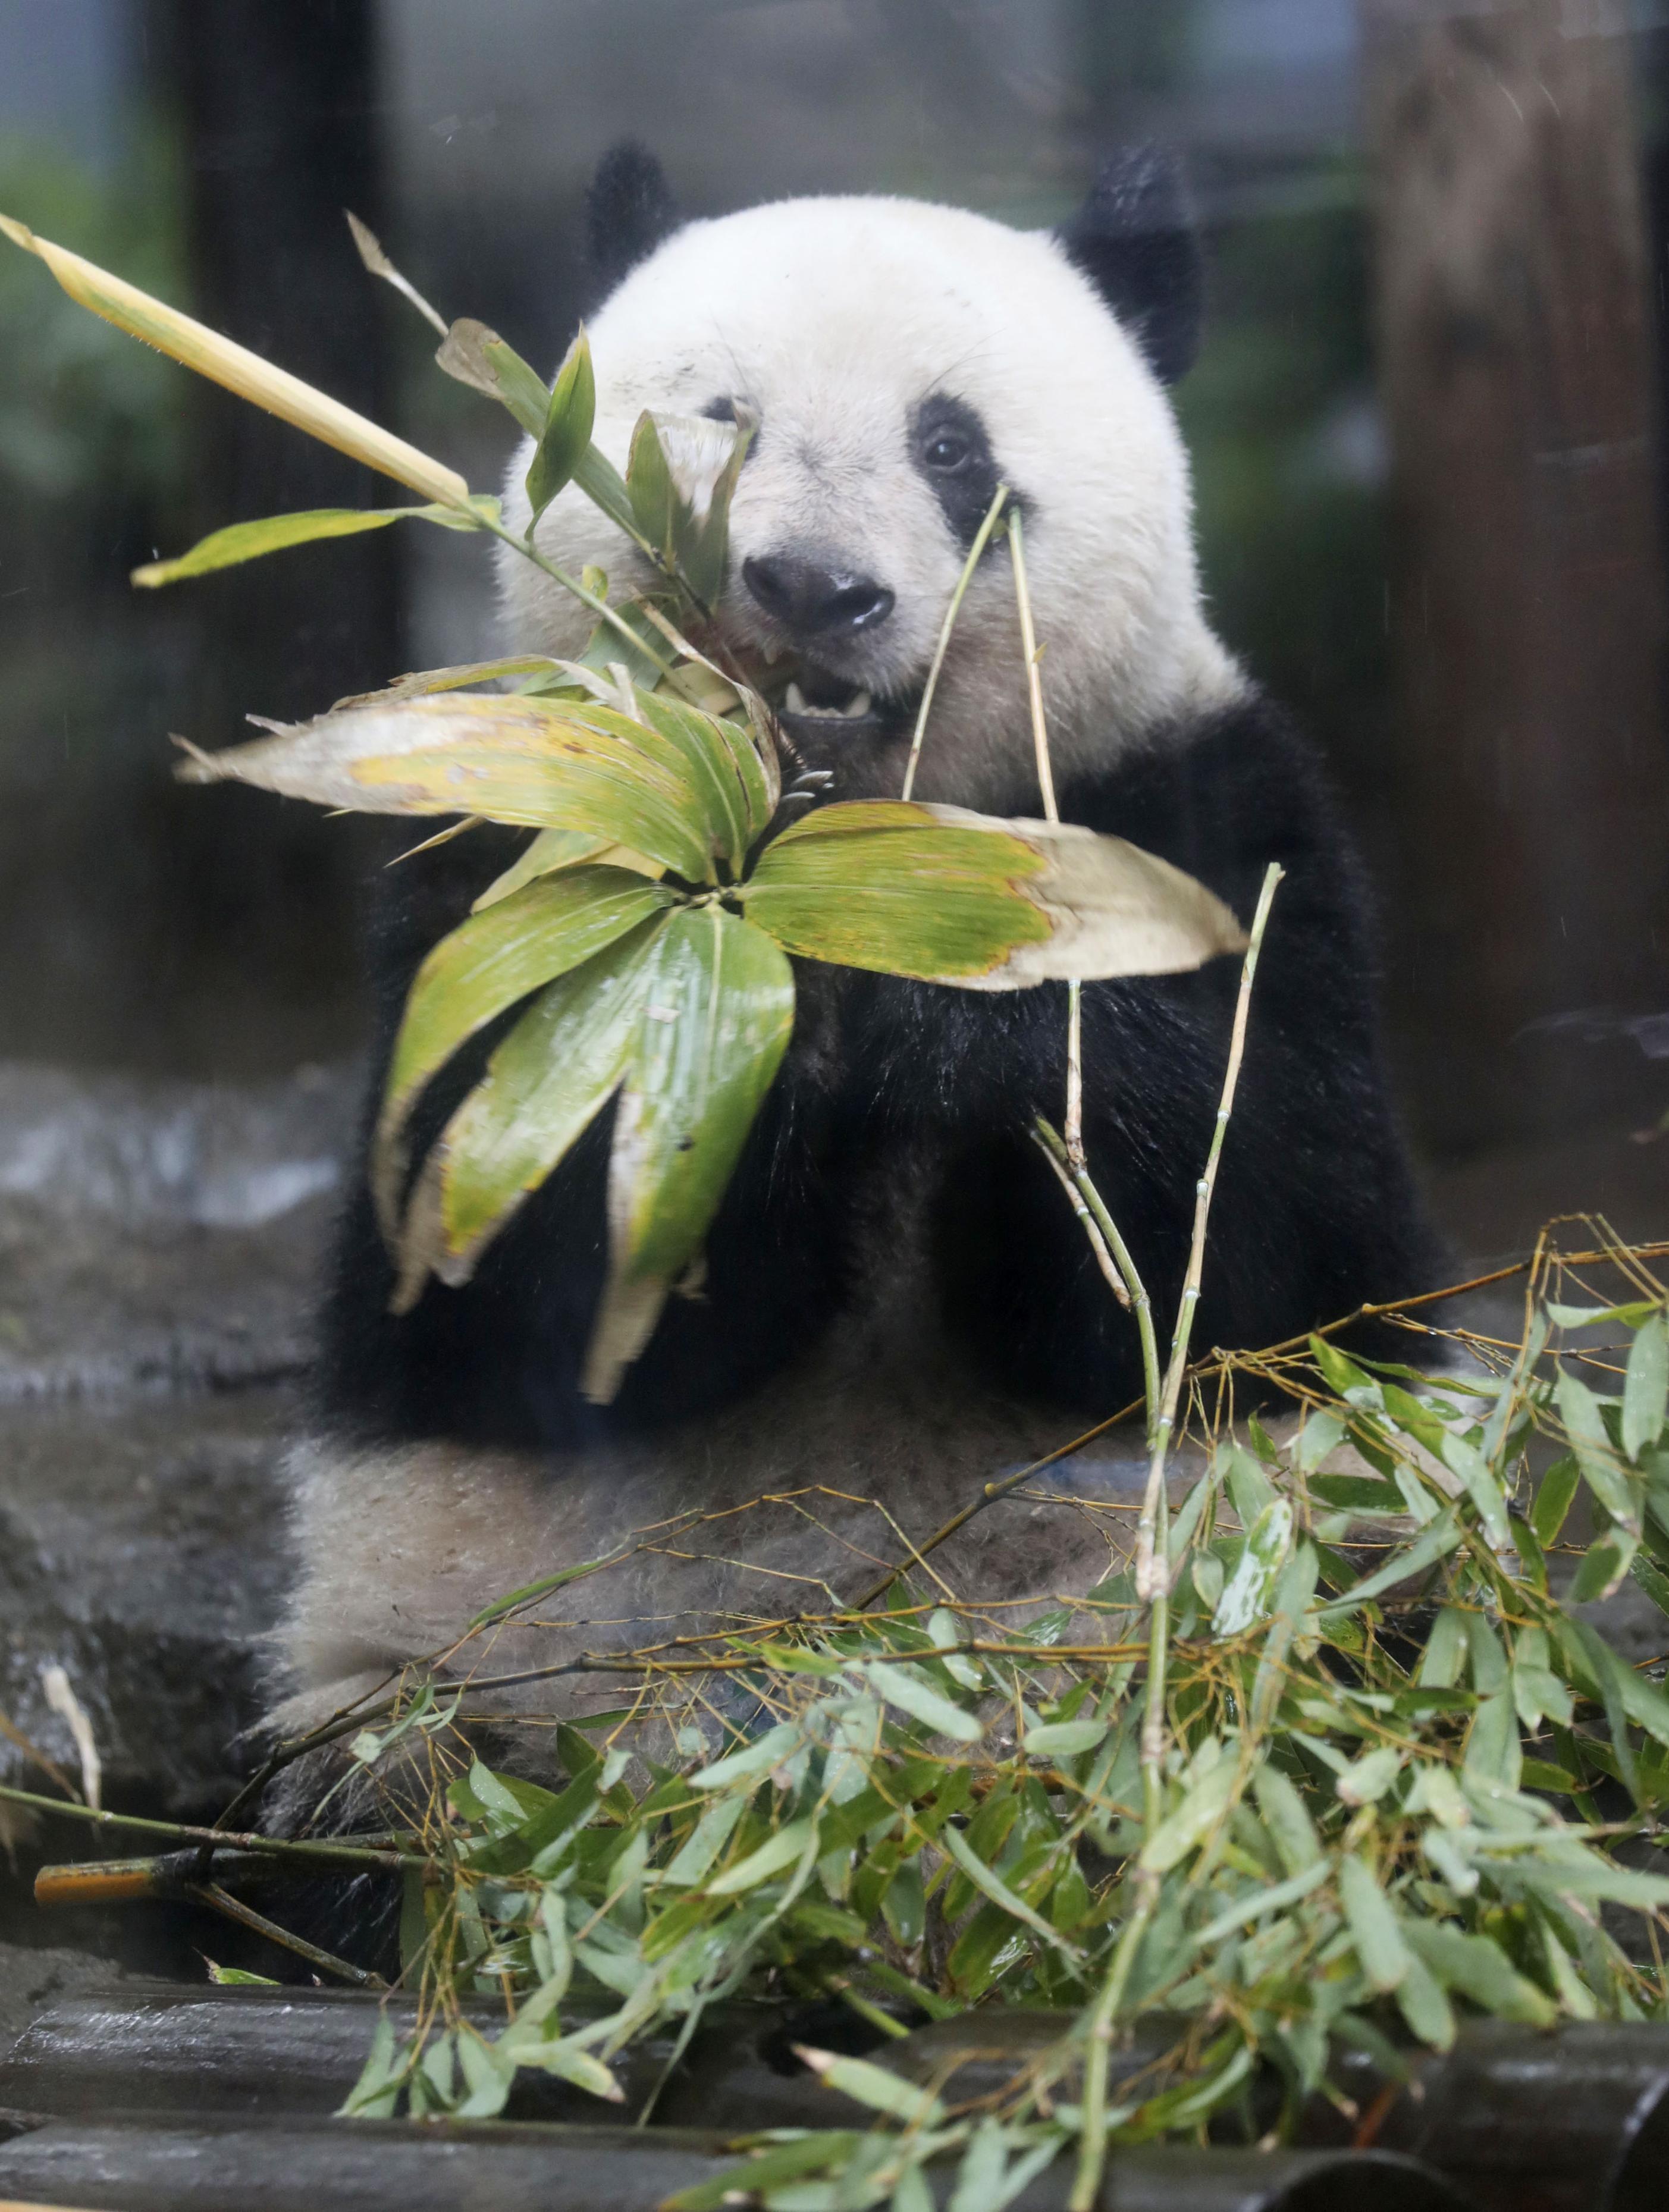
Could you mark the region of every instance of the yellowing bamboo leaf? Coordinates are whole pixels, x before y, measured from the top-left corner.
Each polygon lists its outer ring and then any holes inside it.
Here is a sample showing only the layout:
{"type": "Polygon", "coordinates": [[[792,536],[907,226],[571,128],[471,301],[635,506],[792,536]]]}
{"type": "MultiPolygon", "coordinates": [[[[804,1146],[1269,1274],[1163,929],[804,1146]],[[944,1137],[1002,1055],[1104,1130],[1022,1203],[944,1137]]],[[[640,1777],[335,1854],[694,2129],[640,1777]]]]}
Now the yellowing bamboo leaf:
{"type": "Polygon", "coordinates": [[[542,434],[549,415],[551,394],[541,378],[495,331],[473,318],[454,320],[434,358],[443,372],[505,405],[527,433],[536,438],[542,434]]]}
{"type": "Polygon", "coordinates": [[[531,509],[531,520],[535,520],[570,479],[580,459],[589,447],[595,411],[595,382],[588,342],[582,325],[558,373],[543,427],[526,475],[526,489],[531,509]]]}
{"type": "Polygon", "coordinates": [[[422,519],[450,528],[468,527],[455,507],[430,506],[365,510],[336,508],[300,512],[228,526],[209,534],[179,557],[142,565],[130,572],[130,582],[142,587],[153,588],[217,570],[297,545],[352,535],[380,528],[402,519],[422,519]]]}
{"type": "Polygon", "coordinates": [[[406,1213],[394,1310],[410,1310],[431,1272],[452,1286],[467,1282],[482,1251],[531,1192],[547,1177],[616,1090],[628,1063],[664,917],[654,917],[548,987],[491,1056],[485,1076],[452,1118],[423,1165],[406,1213]]]}
{"type": "Polygon", "coordinates": [[[441,696],[348,709],[247,744],[207,755],[194,750],[178,772],[185,781],[206,782],[227,779],[352,811],[383,813],[470,815],[513,824],[580,830],[621,844],[697,882],[712,878],[714,832],[678,753],[656,733],[584,702],[492,696],[441,696]]]}
{"type": "Polygon", "coordinates": [[[18,246],[40,257],[64,289],[78,303],[161,352],[345,454],[446,506],[468,510],[470,490],[462,476],[297,378],[96,265],[38,236],[20,222],[0,215],[0,230],[18,246]]]}
{"type": "Polygon", "coordinates": [[[789,963],[769,938],[715,905],[680,908],[660,925],[615,1128],[609,1179],[610,1270],[587,1355],[582,1388],[595,1403],[612,1400],[625,1369],[647,1342],[671,1285],[699,1250],[760,1104],[775,1073],[792,1028],[795,993],[789,963]]]}
{"type": "Polygon", "coordinates": [[[398,291],[444,337],[449,329],[446,320],[404,276],[388,257],[374,233],[352,210],[344,210],[355,248],[365,268],[398,291]]]}
{"type": "Polygon", "coordinates": [[[404,1140],[406,1121],[422,1089],[465,1040],[529,994],[580,964],[675,900],[673,893],[637,874],[616,868],[587,866],[572,872],[544,876],[464,922],[429,951],[411,986],[391,1062],[372,1153],[371,1184],[384,1235],[393,1239],[408,1158],[404,1140]]]}
{"type": "Polygon", "coordinates": [[[768,847],[743,892],[750,915],[792,952],[977,989],[1018,989],[1047,979],[1172,972],[1243,947],[1244,939],[1229,909],[1182,872],[1124,842],[1074,826],[989,817],[956,807],[889,801],[840,804],[818,810],[768,847]]]}

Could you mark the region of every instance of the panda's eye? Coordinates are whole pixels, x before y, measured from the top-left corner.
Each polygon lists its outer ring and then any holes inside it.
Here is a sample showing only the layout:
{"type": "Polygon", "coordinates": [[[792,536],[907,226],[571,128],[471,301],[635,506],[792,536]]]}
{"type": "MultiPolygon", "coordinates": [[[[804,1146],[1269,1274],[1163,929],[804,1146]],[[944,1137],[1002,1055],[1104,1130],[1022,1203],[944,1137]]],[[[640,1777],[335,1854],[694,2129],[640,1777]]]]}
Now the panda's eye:
{"type": "Polygon", "coordinates": [[[732,398],[727,396],[712,400],[701,410],[703,416],[715,422],[733,425],[737,423],[737,404],[732,398]]]}
{"type": "Polygon", "coordinates": [[[923,458],[926,465],[936,471],[948,473],[962,468],[973,451],[972,441],[961,431],[946,428],[933,432],[924,448],[923,458]]]}

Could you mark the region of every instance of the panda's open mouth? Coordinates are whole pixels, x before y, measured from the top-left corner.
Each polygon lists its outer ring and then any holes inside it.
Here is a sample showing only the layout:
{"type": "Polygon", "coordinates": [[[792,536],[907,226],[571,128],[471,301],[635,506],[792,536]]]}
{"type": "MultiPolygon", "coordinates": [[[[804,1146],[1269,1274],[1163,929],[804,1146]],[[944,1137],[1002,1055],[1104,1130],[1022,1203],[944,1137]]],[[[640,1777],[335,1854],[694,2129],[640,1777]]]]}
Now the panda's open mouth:
{"type": "Polygon", "coordinates": [[[794,664],[792,675],[772,685],[774,709],[792,743],[818,749],[834,744],[841,745],[890,736],[908,718],[908,701],[877,696],[869,688],[802,659],[794,664]]]}

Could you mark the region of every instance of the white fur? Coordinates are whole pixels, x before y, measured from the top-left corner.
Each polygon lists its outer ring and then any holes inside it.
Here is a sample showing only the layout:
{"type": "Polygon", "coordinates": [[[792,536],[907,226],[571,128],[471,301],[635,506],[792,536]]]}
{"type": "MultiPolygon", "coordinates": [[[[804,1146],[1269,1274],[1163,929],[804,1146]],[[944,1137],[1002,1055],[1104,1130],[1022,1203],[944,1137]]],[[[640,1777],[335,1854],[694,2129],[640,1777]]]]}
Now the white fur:
{"type": "MultiPolygon", "coordinates": [[[[886,198],[792,200],[686,227],[634,271],[604,306],[589,333],[598,380],[597,444],[622,468],[640,411],[690,414],[724,397],[751,406],[762,425],[734,499],[725,623],[738,638],[768,643],[763,620],[738,580],[742,560],[808,542],[838,549],[853,573],[871,575],[897,595],[893,615],[842,655],[841,673],[886,696],[919,687],[963,556],[906,447],[907,422],[921,399],[944,392],[974,405],[987,426],[1002,476],[1031,503],[1026,548],[1058,768],[1108,759],[1163,722],[1237,696],[1244,681],[1204,621],[1194,561],[1188,464],[1168,402],[1137,349],[1056,241],[962,210],[886,198]]],[[[1011,572],[1001,556],[986,562],[968,592],[944,672],[919,785],[920,795],[1012,810],[1034,796],[1031,742],[1011,572]]],[[[507,636],[513,647],[574,653],[590,630],[589,613],[507,548],[500,564],[507,636]]],[[[624,582],[641,574],[625,538],[570,487],[539,522],[537,544],[570,574],[591,560],[624,582]]],[[[506,520],[525,527],[526,444],[507,475],[506,520]]]]}

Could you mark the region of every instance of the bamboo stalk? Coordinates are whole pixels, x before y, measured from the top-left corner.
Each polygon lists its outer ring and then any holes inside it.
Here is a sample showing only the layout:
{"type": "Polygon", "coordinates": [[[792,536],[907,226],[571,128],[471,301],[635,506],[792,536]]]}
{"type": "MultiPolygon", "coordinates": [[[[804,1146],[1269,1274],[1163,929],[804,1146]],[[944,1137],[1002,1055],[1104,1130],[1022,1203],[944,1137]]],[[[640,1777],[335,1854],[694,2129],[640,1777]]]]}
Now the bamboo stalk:
{"type": "Polygon", "coordinates": [[[956,620],[972,576],[987,545],[1009,495],[1009,487],[1000,483],[974,538],[945,613],[918,711],[900,798],[907,803],[911,798],[927,720],[956,620]]]}
{"type": "Polygon", "coordinates": [[[81,1803],[49,1797],[8,1785],[0,1785],[0,1802],[16,1803],[102,1826],[167,1837],[179,1842],[236,1848],[281,1857],[306,1858],[361,1867],[399,1869],[410,1867],[427,1868],[438,1863],[427,1855],[390,1850],[375,1850],[313,1839],[273,1838],[97,1810],[81,1803]]]}

